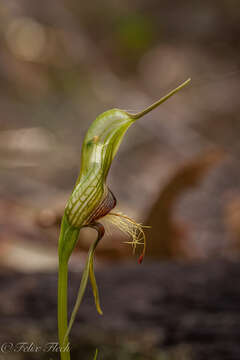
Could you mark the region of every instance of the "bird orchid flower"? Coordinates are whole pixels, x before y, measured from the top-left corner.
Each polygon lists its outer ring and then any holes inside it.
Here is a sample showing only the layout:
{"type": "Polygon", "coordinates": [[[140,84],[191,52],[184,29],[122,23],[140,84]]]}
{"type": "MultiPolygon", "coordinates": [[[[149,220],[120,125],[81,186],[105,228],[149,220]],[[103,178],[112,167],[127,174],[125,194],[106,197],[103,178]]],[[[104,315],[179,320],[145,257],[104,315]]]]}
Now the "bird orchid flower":
{"type": "MultiPolygon", "coordinates": [[[[98,116],[88,129],[82,146],[81,163],[81,167],[79,175],[72,193],[66,205],[62,221],[59,242],[59,270],[58,293],[58,309],[59,341],[61,348],[68,344],[68,336],[74,322],[79,307],[83,298],[89,278],[91,283],[97,311],[102,315],[97,285],[94,272],[94,252],[105,231],[104,225],[101,222],[102,219],[108,220],[129,236],[131,240],[128,242],[133,246],[134,252],[138,244],[144,247],[139,257],[139,263],[142,263],[146,248],[146,241],[144,233],[143,226],[120,212],[113,210],[116,205],[116,199],[106,183],[107,176],[112,162],[124,136],[129,127],[137,120],[157,107],[189,83],[189,79],[175,89],[147,108],[136,114],[132,114],[126,111],[118,109],[109,110],[98,116]],[[80,230],[84,227],[93,227],[97,232],[97,237],[90,247],[82,277],[76,301],[69,323],[67,317],[68,262],[78,240],[80,230]]],[[[61,352],[61,360],[70,360],[70,353],[66,352],[61,352]]]]}

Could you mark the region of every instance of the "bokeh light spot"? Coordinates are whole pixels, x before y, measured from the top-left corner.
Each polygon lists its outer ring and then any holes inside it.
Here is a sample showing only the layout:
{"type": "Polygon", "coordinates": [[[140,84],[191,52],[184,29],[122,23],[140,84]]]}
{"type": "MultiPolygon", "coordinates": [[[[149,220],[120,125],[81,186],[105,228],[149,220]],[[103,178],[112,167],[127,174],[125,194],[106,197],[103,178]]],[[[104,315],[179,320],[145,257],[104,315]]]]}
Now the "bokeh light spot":
{"type": "Polygon", "coordinates": [[[6,38],[7,44],[11,52],[17,57],[23,60],[28,61],[35,61],[39,59],[43,54],[46,43],[46,35],[44,27],[42,25],[31,18],[25,17],[19,17],[12,20],[7,27],[6,32],[6,38]]]}

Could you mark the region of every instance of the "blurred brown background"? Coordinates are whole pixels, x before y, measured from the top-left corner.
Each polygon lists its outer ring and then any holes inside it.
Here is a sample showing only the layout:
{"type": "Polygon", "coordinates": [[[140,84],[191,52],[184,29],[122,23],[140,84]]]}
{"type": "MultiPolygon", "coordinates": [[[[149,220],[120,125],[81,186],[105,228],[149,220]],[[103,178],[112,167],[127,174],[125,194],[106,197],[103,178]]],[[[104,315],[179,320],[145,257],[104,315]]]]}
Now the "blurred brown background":
{"type": "MultiPolygon", "coordinates": [[[[65,202],[71,191],[78,173],[82,140],[87,128],[99,113],[114,107],[135,111],[141,110],[189,77],[193,79],[190,85],[159,108],[138,122],[128,132],[110,171],[109,184],[117,199],[120,210],[152,228],[147,230],[148,242],[148,260],[214,261],[225,259],[238,261],[240,254],[240,170],[239,162],[240,104],[240,8],[238,0],[186,1],[105,1],[85,2],[72,0],[64,1],[9,0],[0,2],[0,260],[2,267],[27,272],[57,270],[57,241],[61,217],[65,202]]],[[[122,235],[113,231],[112,236],[106,236],[98,251],[98,265],[135,261],[122,235]]],[[[93,233],[84,233],[72,263],[72,270],[79,270],[93,233]]]]}

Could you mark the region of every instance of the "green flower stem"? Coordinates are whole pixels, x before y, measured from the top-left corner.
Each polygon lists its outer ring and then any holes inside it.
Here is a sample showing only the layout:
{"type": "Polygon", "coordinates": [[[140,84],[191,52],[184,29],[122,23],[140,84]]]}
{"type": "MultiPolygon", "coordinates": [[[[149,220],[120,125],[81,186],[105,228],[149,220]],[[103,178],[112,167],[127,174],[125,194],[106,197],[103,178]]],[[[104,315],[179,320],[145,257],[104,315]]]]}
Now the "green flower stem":
{"type": "Polygon", "coordinates": [[[67,293],[68,287],[68,264],[64,264],[62,263],[59,267],[58,290],[58,325],[59,339],[59,343],[61,351],[60,353],[61,357],[61,360],[70,360],[70,352],[66,351],[65,353],[64,349],[68,343],[68,337],[64,338],[68,327],[67,311],[68,305],[67,297],[68,291],[67,293]]]}
{"type": "Polygon", "coordinates": [[[61,360],[70,360],[70,351],[63,351],[66,349],[69,342],[67,337],[65,337],[68,327],[68,262],[71,254],[77,242],[80,229],[77,229],[69,225],[65,215],[64,216],[62,222],[60,235],[59,242],[59,252],[58,293],[58,321],[59,343],[61,351],[61,360]]]}

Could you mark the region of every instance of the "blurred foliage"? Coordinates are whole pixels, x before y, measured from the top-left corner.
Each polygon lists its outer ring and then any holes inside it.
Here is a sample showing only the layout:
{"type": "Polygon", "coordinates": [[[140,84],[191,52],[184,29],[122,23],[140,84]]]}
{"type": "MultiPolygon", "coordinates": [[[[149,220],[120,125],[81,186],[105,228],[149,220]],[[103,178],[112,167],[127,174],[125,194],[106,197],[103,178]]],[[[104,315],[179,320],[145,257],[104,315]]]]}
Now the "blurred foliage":
{"type": "MultiPolygon", "coordinates": [[[[178,218],[180,214],[184,222],[190,229],[190,250],[197,248],[198,256],[225,255],[232,254],[239,237],[235,217],[237,206],[228,205],[232,194],[239,194],[240,177],[238,160],[240,155],[238,116],[239,112],[240,60],[240,10],[237,1],[214,0],[210,2],[195,1],[175,2],[140,1],[136,2],[99,0],[95,2],[63,1],[53,1],[43,4],[36,0],[12,0],[0,3],[0,103],[1,107],[0,128],[0,159],[1,181],[0,195],[8,200],[19,201],[22,208],[30,207],[37,224],[41,223],[41,212],[51,214],[49,223],[59,223],[64,201],[73,185],[78,172],[80,157],[80,145],[86,130],[93,119],[106,109],[117,107],[134,111],[139,110],[188,77],[192,76],[192,86],[145,120],[140,121],[129,133],[111,173],[111,185],[118,197],[122,209],[140,221],[146,219],[152,225],[151,210],[165,184],[171,181],[171,174],[177,171],[179,163],[186,164],[198,154],[217,147],[223,149],[227,155],[221,165],[212,171],[194,190],[185,193],[173,205],[172,218],[178,218]],[[39,220],[35,210],[40,211],[39,220]]],[[[113,258],[125,257],[128,252],[120,243],[107,238],[103,252],[113,258]]],[[[168,205],[161,207],[161,212],[153,214],[157,220],[168,212],[168,205]]],[[[173,248],[178,249],[177,231],[173,238],[173,248]]],[[[120,235],[113,233],[116,239],[123,240],[120,235]]],[[[149,232],[149,244],[154,233],[149,232]]],[[[81,248],[87,247],[83,239],[81,248]]],[[[160,234],[163,229],[157,229],[156,233],[160,234]]],[[[48,231],[55,234],[56,228],[48,231]]]]}
{"type": "Polygon", "coordinates": [[[134,57],[138,59],[142,55],[150,48],[153,42],[154,35],[154,31],[152,21],[146,17],[142,16],[138,14],[129,14],[126,16],[124,16],[118,19],[115,26],[116,27],[115,34],[115,40],[116,44],[120,47],[120,56],[134,57]]]}

